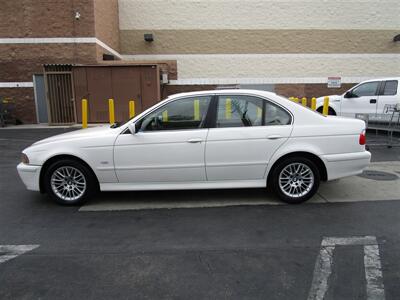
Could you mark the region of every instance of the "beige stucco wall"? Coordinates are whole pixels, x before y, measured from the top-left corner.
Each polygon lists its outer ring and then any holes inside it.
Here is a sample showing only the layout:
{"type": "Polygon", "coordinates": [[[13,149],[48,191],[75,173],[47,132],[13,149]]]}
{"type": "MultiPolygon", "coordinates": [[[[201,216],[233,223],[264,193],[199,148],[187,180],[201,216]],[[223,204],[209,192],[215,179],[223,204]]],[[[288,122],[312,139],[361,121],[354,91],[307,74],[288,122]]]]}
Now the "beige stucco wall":
{"type": "Polygon", "coordinates": [[[400,43],[393,43],[393,37],[400,32],[400,2],[391,0],[372,1],[368,0],[349,1],[343,0],[330,1],[310,0],[232,0],[204,0],[200,1],[186,0],[159,1],[129,0],[119,0],[120,40],[121,51],[126,59],[176,59],[178,67],[178,84],[211,84],[241,82],[283,82],[325,82],[328,76],[341,76],[344,82],[356,82],[355,79],[400,75],[400,43]],[[154,33],[155,41],[149,44],[143,41],[143,33],[154,33]]]}
{"type": "Polygon", "coordinates": [[[400,6],[397,0],[336,0],[332,1],[314,0],[205,0],[198,1],[188,0],[171,0],[167,1],[159,0],[119,0],[120,29],[250,29],[365,29],[399,29],[400,21],[400,6]]]}

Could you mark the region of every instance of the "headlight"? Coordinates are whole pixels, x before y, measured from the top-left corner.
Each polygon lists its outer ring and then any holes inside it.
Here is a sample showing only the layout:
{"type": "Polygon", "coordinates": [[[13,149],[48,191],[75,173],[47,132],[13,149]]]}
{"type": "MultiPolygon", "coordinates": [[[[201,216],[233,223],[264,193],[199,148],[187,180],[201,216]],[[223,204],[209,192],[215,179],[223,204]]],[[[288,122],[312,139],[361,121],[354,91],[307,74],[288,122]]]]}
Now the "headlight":
{"type": "Polygon", "coordinates": [[[21,162],[25,164],[29,164],[29,159],[27,155],[23,153],[21,155],[21,162]]]}

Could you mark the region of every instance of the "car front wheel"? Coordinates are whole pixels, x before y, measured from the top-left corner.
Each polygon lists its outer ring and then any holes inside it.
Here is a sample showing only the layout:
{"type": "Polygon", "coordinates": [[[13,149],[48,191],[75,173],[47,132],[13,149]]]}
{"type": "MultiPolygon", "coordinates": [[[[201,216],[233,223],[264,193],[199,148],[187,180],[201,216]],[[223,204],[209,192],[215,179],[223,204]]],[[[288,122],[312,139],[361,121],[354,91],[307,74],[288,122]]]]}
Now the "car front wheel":
{"type": "Polygon", "coordinates": [[[51,198],[60,204],[67,205],[75,205],[82,204],[96,189],[96,183],[90,170],[85,165],[73,160],[65,159],[67,160],[61,160],[54,163],[46,170],[44,180],[46,191],[51,198]]]}
{"type": "Polygon", "coordinates": [[[279,162],[272,172],[272,187],[275,192],[282,201],[292,204],[301,203],[309,199],[317,192],[320,182],[320,173],[315,163],[311,160],[307,158],[297,157],[291,157],[279,162]]]}

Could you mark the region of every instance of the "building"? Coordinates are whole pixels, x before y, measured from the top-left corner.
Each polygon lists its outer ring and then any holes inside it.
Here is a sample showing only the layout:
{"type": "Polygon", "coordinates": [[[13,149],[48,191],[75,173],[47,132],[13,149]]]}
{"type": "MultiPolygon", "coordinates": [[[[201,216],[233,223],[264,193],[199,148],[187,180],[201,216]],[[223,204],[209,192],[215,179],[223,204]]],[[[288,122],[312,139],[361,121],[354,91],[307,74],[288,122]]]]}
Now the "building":
{"type": "MultiPolygon", "coordinates": [[[[53,100],[49,95],[48,79],[40,75],[60,69],[73,74],[78,66],[143,66],[152,66],[157,69],[157,80],[151,78],[151,89],[159,89],[148,102],[157,101],[168,94],[184,91],[217,88],[221,86],[232,86],[265,89],[287,96],[308,97],[340,93],[356,83],[369,78],[392,76],[400,76],[400,42],[394,42],[394,37],[400,33],[400,6],[398,1],[391,0],[369,1],[269,0],[203,0],[199,1],[185,0],[156,1],[134,0],[2,0],[0,14],[0,47],[2,55],[0,59],[0,96],[15,99],[18,119],[26,123],[35,123],[53,100]],[[327,80],[332,76],[341,78],[341,88],[327,88],[327,80]],[[45,87],[44,96],[40,99],[40,84],[45,87]]],[[[74,111],[79,113],[79,99],[73,77],[71,84],[74,111]]],[[[103,96],[97,96],[105,102],[109,96],[106,91],[103,96]]],[[[79,118],[70,119],[76,122],[79,118]]]]}

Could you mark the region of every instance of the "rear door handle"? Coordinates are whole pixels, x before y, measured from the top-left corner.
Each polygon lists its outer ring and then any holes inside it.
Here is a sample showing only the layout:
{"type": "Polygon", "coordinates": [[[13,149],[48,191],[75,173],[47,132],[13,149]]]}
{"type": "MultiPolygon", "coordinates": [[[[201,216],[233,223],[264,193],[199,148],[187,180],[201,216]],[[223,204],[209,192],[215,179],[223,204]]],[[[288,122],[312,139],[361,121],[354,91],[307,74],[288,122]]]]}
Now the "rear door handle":
{"type": "Polygon", "coordinates": [[[271,140],[283,138],[282,137],[281,135],[271,135],[266,137],[268,138],[266,139],[271,139],[271,140]]]}
{"type": "Polygon", "coordinates": [[[194,138],[190,139],[186,142],[191,143],[201,143],[202,141],[202,139],[198,138],[194,138]]]}
{"type": "Polygon", "coordinates": [[[370,103],[372,104],[377,103],[377,100],[375,99],[370,99],[370,103]]]}

